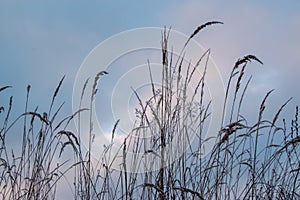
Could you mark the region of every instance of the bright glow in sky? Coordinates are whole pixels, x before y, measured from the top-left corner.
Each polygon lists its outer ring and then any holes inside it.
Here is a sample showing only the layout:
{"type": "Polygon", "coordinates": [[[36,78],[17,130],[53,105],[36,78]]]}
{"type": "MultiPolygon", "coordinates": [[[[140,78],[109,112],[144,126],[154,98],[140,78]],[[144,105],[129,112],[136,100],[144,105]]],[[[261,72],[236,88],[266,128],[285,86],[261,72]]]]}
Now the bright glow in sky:
{"type": "Polygon", "coordinates": [[[70,90],[77,71],[81,63],[86,56],[97,44],[110,36],[129,29],[151,26],[160,27],[165,25],[189,35],[198,25],[210,20],[220,20],[226,24],[202,33],[196,39],[206,47],[211,47],[213,56],[222,73],[226,74],[237,58],[251,52],[258,56],[265,64],[257,78],[264,86],[277,88],[285,96],[295,96],[289,88],[295,88],[298,83],[298,75],[300,59],[299,55],[300,15],[299,11],[300,3],[295,0],[285,4],[275,0],[270,3],[257,1],[233,3],[233,1],[219,2],[189,1],[162,1],[147,2],[135,1],[129,5],[124,2],[117,3],[100,1],[81,2],[63,1],[59,3],[34,1],[24,2],[0,1],[0,47],[1,85],[14,85],[14,94],[25,94],[25,86],[30,83],[33,87],[32,92],[38,94],[37,102],[48,102],[49,93],[53,90],[59,79],[66,73],[67,81],[64,86],[66,90],[66,97],[71,94],[70,90]]]}
{"type": "MultiPolygon", "coordinates": [[[[72,94],[72,89],[77,71],[84,59],[93,48],[108,37],[123,31],[134,28],[170,26],[174,29],[189,35],[199,25],[212,20],[224,21],[224,25],[210,28],[198,35],[195,39],[205,47],[212,49],[212,55],[225,81],[236,59],[247,54],[254,54],[265,63],[263,67],[252,63],[250,71],[254,73],[253,86],[251,92],[252,98],[260,101],[267,90],[276,88],[274,95],[270,98],[276,109],[286,100],[290,97],[294,97],[292,105],[299,105],[300,101],[299,87],[300,83],[300,1],[239,1],[204,1],[200,0],[174,1],[74,1],[70,0],[56,1],[8,1],[2,0],[0,4],[0,87],[11,84],[13,88],[5,93],[15,96],[15,113],[20,114],[24,109],[27,83],[32,85],[31,98],[31,104],[34,108],[38,104],[41,112],[48,109],[52,95],[61,77],[66,74],[66,80],[60,95],[60,102],[66,101],[65,112],[71,114],[72,94]]],[[[0,98],[0,103],[8,102],[4,95],[0,98]]],[[[250,109],[249,113],[256,112],[258,109],[250,109]]],[[[295,108],[291,106],[291,111],[295,108]]]]}

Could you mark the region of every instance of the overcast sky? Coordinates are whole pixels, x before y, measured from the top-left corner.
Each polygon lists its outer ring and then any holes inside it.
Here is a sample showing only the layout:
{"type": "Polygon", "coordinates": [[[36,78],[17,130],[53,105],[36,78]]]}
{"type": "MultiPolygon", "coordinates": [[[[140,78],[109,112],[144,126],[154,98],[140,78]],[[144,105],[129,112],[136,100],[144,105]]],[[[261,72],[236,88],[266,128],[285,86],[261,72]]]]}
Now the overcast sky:
{"type": "MultiPolygon", "coordinates": [[[[8,95],[15,95],[15,112],[19,114],[24,110],[26,87],[28,83],[32,86],[31,99],[32,108],[39,104],[41,113],[47,110],[51,100],[50,98],[62,76],[67,75],[59,101],[66,101],[65,111],[71,114],[72,100],[72,91],[77,71],[85,58],[93,48],[106,39],[121,32],[134,28],[171,26],[173,30],[176,30],[188,35],[199,25],[212,20],[222,21],[225,25],[212,27],[195,37],[198,42],[206,48],[211,48],[211,54],[224,80],[227,80],[231,68],[237,59],[247,54],[254,54],[264,62],[263,66],[253,63],[250,70],[254,75],[253,84],[250,93],[253,97],[261,100],[266,92],[271,89],[277,89],[271,99],[271,105],[277,108],[290,97],[294,97],[289,113],[293,110],[294,106],[300,104],[300,96],[298,87],[300,86],[300,1],[256,1],[211,1],[193,0],[181,1],[177,0],[171,1],[74,1],[70,0],[52,1],[8,1],[0,0],[0,87],[11,84],[13,88],[0,97],[0,103],[8,102],[8,95]]],[[[249,112],[253,112],[253,108],[249,112]]]]}
{"type": "Polygon", "coordinates": [[[223,27],[215,27],[199,35],[196,40],[206,48],[212,48],[212,55],[222,74],[226,80],[230,68],[237,58],[249,53],[257,55],[265,64],[257,76],[257,81],[264,86],[257,85],[257,88],[276,88],[282,96],[298,96],[297,88],[299,84],[300,42],[300,1],[291,1],[284,3],[275,0],[271,3],[256,1],[239,2],[235,1],[218,2],[214,1],[153,1],[149,2],[143,1],[131,1],[131,3],[108,1],[91,1],[87,2],[81,1],[61,1],[57,2],[51,1],[44,2],[36,1],[0,1],[0,55],[1,77],[0,82],[1,86],[8,84],[14,86],[14,95],[22,95],[18,99],[25,95],[26,84],[32,84],[32,100],[39,104],[48,103],[50,94],[55,88],[60,78],[66,74],[67,78],[64,87],[64,95],[67,101],[71,94],[71,89],[78,69],[84,59],[95,46],[109,37],[120,32],[133,28],[170,26],[174,29],[189,35],[198,25],[211,20],[219,20],[224,22],[223,27]]]}

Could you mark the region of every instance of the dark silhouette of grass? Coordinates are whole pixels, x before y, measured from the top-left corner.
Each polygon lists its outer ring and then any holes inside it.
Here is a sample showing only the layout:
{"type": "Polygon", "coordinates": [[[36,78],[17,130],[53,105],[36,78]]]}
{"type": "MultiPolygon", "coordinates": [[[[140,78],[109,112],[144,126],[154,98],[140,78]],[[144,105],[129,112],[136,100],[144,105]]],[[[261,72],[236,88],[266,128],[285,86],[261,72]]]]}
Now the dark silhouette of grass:
{"type": "MultiPolygon", "coordinates": [[[[107,144],[98,162],[91,159],[93,140],[93,103],[97,90],[98,81],[107,73],[102,71],[95,75],[92,88],[88,88],[88,79],[83,86],[81,99],[90,98],[90,108],[82,108],[80,104],[77,112],[58,121],[62,104],[55,110],[54,105],[64,78],[60,82],[54,93],[48,112],[40,113],[36,110],[28,110],[30,87],[28,85],[25,112],[15,119],[10,119],[11,109],[13,105],[12,97],[9,98],[8,106],[0,106],[1,123],[0,136],[0,199],[55,199],[57,187],[67,172],[72,172],[74,176],[73,183],[73,199],[300,199],[299,173],[300,169],[298,107],[293,120],[289,123],[284,119],[279,122],[280,114],[291,99],[286,100],[278,110],[272,119],[264,119],[266,103],[273,90],[269,91],[263,99],[258,112],[257,122],[250,124],[240,111],[251,79],[244,80],[247,66],[251,60],[263,64],[255,55],[247,55],[237,61],[234,65],[227,84],[221,127],[211,152],[203,157],[203,146],[207,141],[203,139],[211,112],[210,102],[205,101],[205,80],[210,50],[206,51],[199,59],[196,66],[189,65],[184,66],[184,56],[180,55],[175,63],[168,47],[168,31],[164,30],[162,42],[162,85],[158,87],[152,81],[151,87],[152,97],[148,99],[141,99],[138,93],[134,91],[140,105],[137,109],[138,122],[129,135],[125,137],[118,154],[114,155],[111,150],[114,145],[114,137],[117,132],[118,120],[113,127],[111,143],[107,144]],[[16,155],[9,148],[6,137],[14,126],[23,119],[23,133],[20,153],[16,155]],[[90,120],[89,142],[87,151],[81,145],[80,121],[82,112],[89,112],[90,120]],[[57,160],[64,154],[66,149],[71,150],[73,158],[57,164],[57,160]],[[68,131],[69,123],[78,118],[78,132],[68,131]],[[195,71],[202,62],[205,66],[201,78],[195,77],[195,71]],[[187,92],[192,80],[196,80],[197,84],[191,95],[187,92]],[[112,167],[119,156],[122,161],[118,171],[112,167]],[[92,96],[87,98],[84,92],[88,89],[92,89],[92,96]],[[145,163],[141,162],[137,154],[143,154],[145,163]],[[143,136],[151,132],[148,138],[143,136]],[[157,163],[159,170],[154,170],[157,163]],[[141,170],[145,173],[134,173],[141,170]]],[[[183,49],[188,45],[189,41],[205,27],[221,22],[209,22],[198,27],[186,42],[183,49]]],[[[0,88],[1,96],[10,86],[0,88]]],[[[149,74],[152,79],[151,67],[149,63],[149,74]]]]}

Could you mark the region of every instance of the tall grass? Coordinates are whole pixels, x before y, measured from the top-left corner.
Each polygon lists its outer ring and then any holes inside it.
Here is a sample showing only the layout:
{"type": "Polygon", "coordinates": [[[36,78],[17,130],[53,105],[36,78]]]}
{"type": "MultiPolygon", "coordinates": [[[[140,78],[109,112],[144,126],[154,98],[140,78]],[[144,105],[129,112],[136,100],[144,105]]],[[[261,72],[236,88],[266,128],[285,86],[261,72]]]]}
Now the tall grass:
{"type": "MultiPolygon", "coordinates": [[[[107,72],[102,71],[84,83],[80,103],[87,97],[90,101],[90,108],[82,108],[80,104],[77,112],[58,121],[62,104],[55,111],[54,104],[64,78],[60,82],[54,93],[48,112],[39,113],[37,107],[34,111],[28,110],[30,87],[28,85],[24,112],[16,119],[11,120],[10,116],[14,98],[9,98],[8,106],[0,106],[2,125],[0,132],[0,194],[2,199],[55,199],[57,188],[67,172],[73,173],[73,199],[296,199],[300,198],[299,170],[300,172],[299,151],[300,135],[299,137],[298,106],[290,123],[279,115],[291,99],[286,100],[270,120],[264,117],[267,108],[266,103],[274,90],[267,92],[260,105],[255,123],[248,121],[242,112],[247,91],[250,86],[252,76],[246,80],[247,67],[251,61],[262,63],[255,55],[248,55],[236,61],[228,79],[221,126],[211,151],[204,156],[205,137],[212,110],[210,106],[214,99],[209,99],[206,95],[206,76],[210,54],[209,48],[194,65],[184,62],[185,49],[192,38],[207,26],[222,23],[220,22],[209,22],[198,27],[183,46],[182,52],[176,60],[168,45],[169,32],[165,30],[162,36],[162,78],[160,87],[151,82],[151,98],[142,100],[137,91],[133,91],[139,103],[136,109],[137,119],[136,125],[126,137],[116,153],[111,149],[115,146],[114,137],[118,132],[118,120],[112,127],[111,143],[106,145],[101,156],[96,160],[92,158],[93,137],[93,104],[97,91],[98,82],[107,72]],[[19,121],[23,121],[23,128],[18,129],[22,136],[20,153],[10,149],[7,139],[7,134],[13,134],[12,129],[19,121]],[[82,145],[82,138],[80,124],[82,112],[89,112],[89,135],[87,150],[82,145]],[[78,132],[72,132],[68,127],[75,117],[78,121],[78,132]],[[58,161],[68,148],[72,153],[72,159],[58,161]],[[88,89],[93,90],[90,97],[85,95],[88,89]],[[202,70],[200,79],[196,74],[196,70],[202,70]],[[189,89],[192,83],[196,83],[191,92],[189,89]],[[92,88],[88,88],[88,83],[92,80],[92,88]],[[119,170],[114,166],[117,162],[119,170]]],[[[1,95],[10,87],[7,86],[0,88],[1,95]]],[[[149,63],[149,76],[152,81],[151,65],[149,63]]]]}

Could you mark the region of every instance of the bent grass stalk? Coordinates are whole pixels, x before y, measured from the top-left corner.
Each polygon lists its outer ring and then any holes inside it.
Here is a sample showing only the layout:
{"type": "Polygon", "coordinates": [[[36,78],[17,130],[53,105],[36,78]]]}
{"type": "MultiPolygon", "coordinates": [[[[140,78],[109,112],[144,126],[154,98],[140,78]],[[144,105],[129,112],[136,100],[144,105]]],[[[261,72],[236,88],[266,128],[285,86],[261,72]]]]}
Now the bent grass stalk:
{"type": "MultiPolygon", "coordinates": [[[[91,157],[93,141],[93,105],[97,91],[97,86],[100,79],[106,72],[102,71],[95,75],[92,85],[89,87],[89,79],[84,83],[78,110],[71,115],[58,120],[63,104],[55,106],[64,77],[60,81],[53,95],[48,112],[41,112],[36,108],[30,111],[30,86],[27,87],[24,112],[11,121],[13,98],[9,97],[8,106],[0,105],[1,128],[0,133],[0,199],[55,199],[57,190],[67,173],[73,174],[73,199],[249,199],[298,199],[300,187],[299,176],[300,167],[298,107],[290,124],[280,115],[292,99],[287,99],[275,113],[274,117],[269,120],[264,116],[268,109],[266,102],[271,96],[271,91],[266,94],[258,110],[258,120],[251,123],[244,114],[242,107],[253,76],[247,77],[247,66],[251,60],[263,64],[255,55],[249,55],[237,60],[232,69],[227,85],[220,130],[210,153],[205,156],[201,155],[207,142],[203,137],[208,126],[212,110],[210,105],[214,103],[214,99],[208,99],[206,92],[206,76],[211,49],[206,50],[193,65],[185,60],[185,49],[191,40],[205,28],[222,22],[212,21],[199,26],[191,35],[183,46],[181,53],[176,58],[173,52],[169,50],[168,40],[170,32],[165,29],[162,35],[162,86],[154,85],[150,61],[148,65],[152,96],[148,99],[142,99],[136,90],[132,90],[140,106],[136,108],[137,120],[131,132],[124,139],[116,154],[112,149],[118,133],[118,120],[112,127],[111,142],[106,145],[100,159],[95,161],[91,157]],[[23,123],[20,150],[9,148],[8,138],[21,121],[23,123]],[[88,149],[84,149],[82,145],[81,128],[82,112],[89,112],[89,121],[88,149]],[[78,133],[67,129],[74,118],[78,118],[78,133]],[[89,98],[89,108],[82,108],[83,98],[89,98]],[[188,89],[194,80],[197,84],[190,93],[188,89]],[[203,69],[201,77],[196,77],[196,71],[203,69]],[[92,92],[90,97],[86,97],[86,91],[90,88],[92,92]],[[116,164],[119,159],[119,171],[112,167],[116,164]],[[143,161],[137,155],[142,155],[143,161]]],[[[6,91],[12,89],[9,85],[0,88],[0,95],[5,95],[6,91]]]]}

